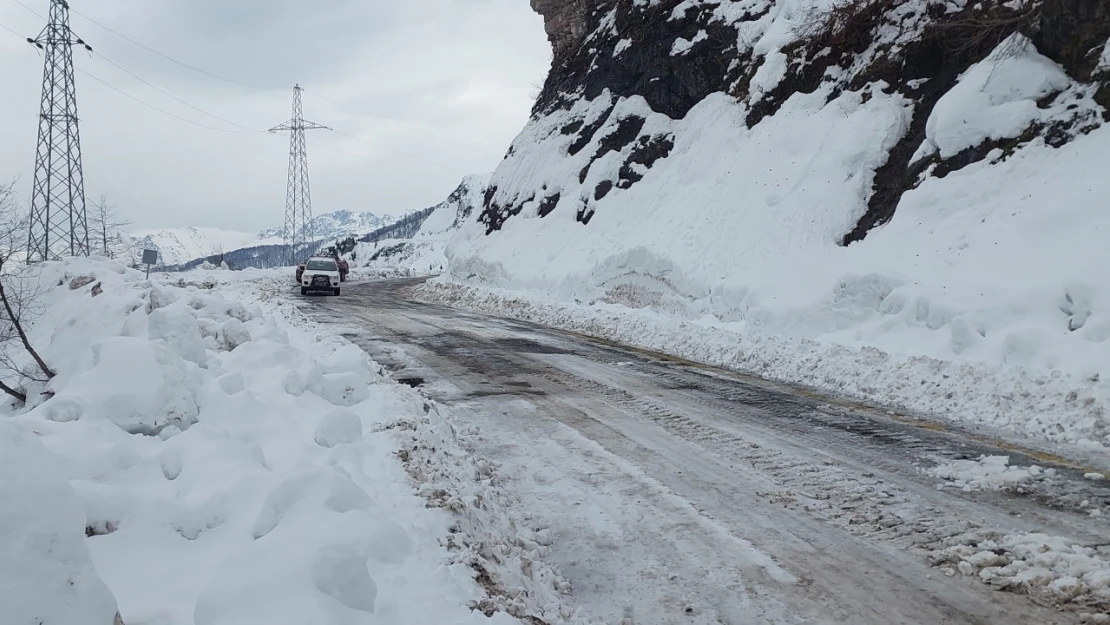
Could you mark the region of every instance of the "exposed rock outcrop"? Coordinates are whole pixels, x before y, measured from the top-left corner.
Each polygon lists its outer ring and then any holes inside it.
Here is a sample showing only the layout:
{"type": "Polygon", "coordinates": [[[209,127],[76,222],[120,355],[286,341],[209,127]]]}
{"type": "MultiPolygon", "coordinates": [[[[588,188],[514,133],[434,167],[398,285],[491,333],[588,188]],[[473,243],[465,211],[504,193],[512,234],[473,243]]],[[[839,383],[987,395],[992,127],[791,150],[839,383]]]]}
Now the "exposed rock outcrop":
{"type": "Polygon", "coordinates": [[[581,43],[587,32],[586,10],[588,0],[531,0],[531,8],[544,17],[546,30],[554,52],[556,56],[561,56],[574,48],[581,43]]]}
{"type": "MultiPolygon", "coordinates": [[[[844,92],[868,93],[873,88],[905,99],[912,109],[909,124],[891,141],[885,163],[874,169],[872,188],[858,222],[841,234],[845,244],[862,239],[872,228],[890,221],[904,192],[929,175],[942,176],[984,159],[997,148],[1007,152],[1040,137],[1057,146],[1101,124],[1101,114],[1092,103],[1110,104],[1110,68],[1100,60],[1110,32],[1110,6],[1097,0],[845,0],[835,4],[774,1],[718,0],[531,0],[531,6],[543,16],[554,54],[552,70],[534,107],[532,126],[557,117],[564,120],[558,131],[571,140],[565,150],[570,157],[589,151],[588,165],[576,169],[577,179],[592,188],[573,198],[540,175],[526,181],[515,175],[510,189],[503,169],[494,175],[481,218],[489,233],[500,229],[507,219],[534,205],[542,217],[568,204],[584,223],[606,198],[637,183],[656,162],[668,156],[675,140],[666,123],[644,124],[649,112],[677,121],[712,94],[726,94],[745,110],[745,124],[753,129],[797,94],[824,93],[830,102],[844,92]],[[1078,86],[1045,94],[1037,103],[1043,110],[1060,109],[1047,121],[1033,121],[1021,136],[979,143],[956,155],[917,157],[933,107],[965,71],[1019,32],[1043,55],[1059,64],[1078,86]],[[619,175],[590,176],[595,163],[620,153],[619,175]],[[610,103],[601,114],[574,115],[576,105],[604,100],[610,103]],[[649,110],[630,114],[619,103],[641,98],[649,110]]],[[[513,147],[509,159],[527,147],[524,136],[513,147]]]]}

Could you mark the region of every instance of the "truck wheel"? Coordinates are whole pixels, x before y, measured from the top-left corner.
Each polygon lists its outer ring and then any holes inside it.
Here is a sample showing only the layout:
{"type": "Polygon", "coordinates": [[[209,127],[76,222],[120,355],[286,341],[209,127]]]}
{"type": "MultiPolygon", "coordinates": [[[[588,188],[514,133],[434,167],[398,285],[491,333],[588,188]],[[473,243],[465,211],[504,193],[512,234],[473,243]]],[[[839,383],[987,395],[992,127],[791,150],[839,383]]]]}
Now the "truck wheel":
{"type": "Polygon", "coordinates": [[[333,293],[335,296],[339,296],[341,293],[341,288],[339,287],[337,287],[333,289],[333,293]]]}
{"type": "Polygon", "coordinates": [[[308,289],[304,287],[301,287],[301,295],[303,296],[307,296],[308,293],[308,289]]]}

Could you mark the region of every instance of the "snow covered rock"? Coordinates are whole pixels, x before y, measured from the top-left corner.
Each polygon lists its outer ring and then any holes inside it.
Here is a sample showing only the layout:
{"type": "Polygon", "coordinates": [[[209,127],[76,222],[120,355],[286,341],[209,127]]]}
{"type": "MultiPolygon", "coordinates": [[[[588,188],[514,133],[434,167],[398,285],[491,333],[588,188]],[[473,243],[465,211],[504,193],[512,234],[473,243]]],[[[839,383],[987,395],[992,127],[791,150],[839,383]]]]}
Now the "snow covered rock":
{"type": "Polygon", "coordinates": [[[97,574],[85,542],[85,515],[76,500],[72,489],[37,436],[20,426],[0,421],[0,508],[0,601],[4,622],[14,625],[114,625],[117,612],[116,600],[97,574]]]}
{"type": "MultiPolygon", "coordinates": [[[[183,430],[195,423],[199,412],[194,394],[195,378],[191,364],[163,345],[132,337],[115,337],[92,345],[91,367],[58,389],[54,400],[81,407],[67,410],[81,414],[83,418],[104,418],[133,434],[156,435],[166,427],[173,426],[183,430]]],[[[51,410],[52,401],[44,406],[44,410],[51,410]]]]}
{"type": "Polygon", "coordinates": [[[251,340],[251,335],[249,330],[242,321],[236,318],[232,318],[225,322],[218,333],[221,340],[221,346],[227,351],[231,351],[251,340]]]}
{"type": "Polygon", "coordinates": [[[1040,53],[1029,39],[1016,32],[1003,42],[984,60],[968,69],[953,88],[940,98],[926,122],[927,151],[939,150],[941,158],[949,158],[988,139],[1011,139],[1019,137],[1034,121],[1050,118],[1053,111],[1040,108],[1037,101],[1072,86],[1071,80],[1060,66],[1040,53]]]}
{"type": "Polygon", "coordinates": [[[356,442],[362,438],[363,432],[362,422],[358,415],[349,410],[343,409],[338,409],[325,414],[321,419],[315,434],[315,441],[320,445],[326,447],[333,447],[337,445],[356,442]]]}

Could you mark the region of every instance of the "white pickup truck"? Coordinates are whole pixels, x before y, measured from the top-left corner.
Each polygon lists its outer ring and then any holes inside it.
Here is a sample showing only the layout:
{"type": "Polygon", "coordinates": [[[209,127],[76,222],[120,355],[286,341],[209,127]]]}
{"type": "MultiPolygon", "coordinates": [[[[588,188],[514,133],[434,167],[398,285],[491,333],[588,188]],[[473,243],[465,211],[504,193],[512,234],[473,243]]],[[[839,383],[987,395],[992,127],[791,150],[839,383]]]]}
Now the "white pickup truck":
{"type": "Polygon", "coordinates": [[[311,257],[306,262],[299,278],[302,295],[307,295],[311,292],[328,291],[337,296],[341,293],[341,277],[339,265],[335,259],[330,257],[311,257]]]}

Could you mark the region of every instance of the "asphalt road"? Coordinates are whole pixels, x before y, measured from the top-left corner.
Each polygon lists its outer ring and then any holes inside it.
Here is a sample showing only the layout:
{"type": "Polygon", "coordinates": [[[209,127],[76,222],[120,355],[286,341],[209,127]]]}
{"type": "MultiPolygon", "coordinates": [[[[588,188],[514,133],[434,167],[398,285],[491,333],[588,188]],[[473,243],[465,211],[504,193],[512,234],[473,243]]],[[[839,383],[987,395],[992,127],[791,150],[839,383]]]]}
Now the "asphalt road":
{"type": "Polygon", "coordinates": [[[334,325],[402,381],[417,387],[483,433],[477,452],[501,463],[507,490],[535,523],[551,528],[557,538],[549,558],[575,585],[570,602],[613,624],[629,616],[636,625],[724,625],[790,623],[910,624],[971,623],[1042,624],[1080,622],[1077,614],[1016,593],[993,590],[974,576],[947,573],[928,558],[937,548],[1015,532],[1042,532],[1089,545],[1110,544],[1110,524],[1086,511],[1110,503],[1110,488],[1082,478],[1082,469],[1053,458],[1029,454],[932,424],[906,421],[879,411],[733,373],[526,323],[473,314],[414,300],[411,291],[419,279],[347,284],[341,297],[304,298],[302,308],[317,320],[334,325]],[[1034,464],[1058,470],[1055,480],[1026,486],[1023,492],[968,492],[942,487],[921,469],[952,460],[985,455],[1010,455],[1012,464],[1034,464]]]}

